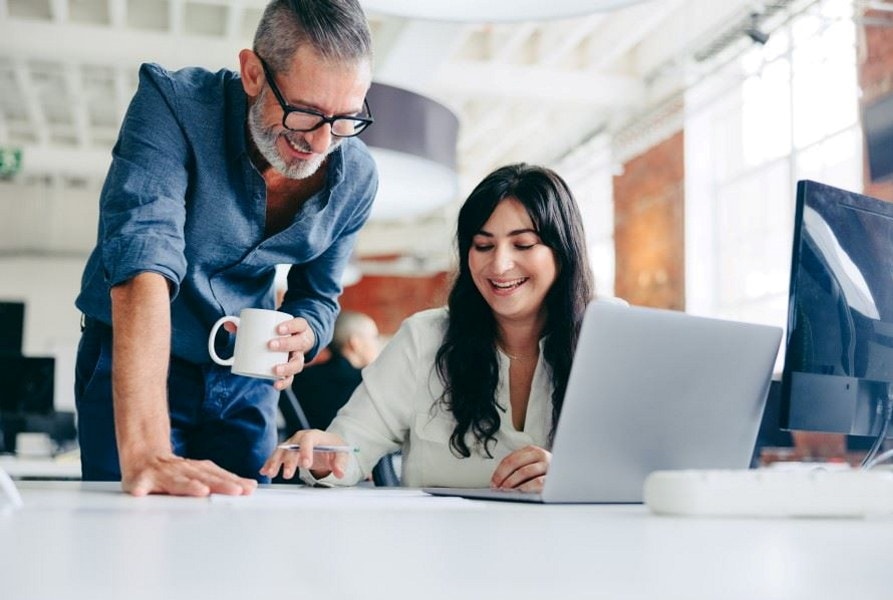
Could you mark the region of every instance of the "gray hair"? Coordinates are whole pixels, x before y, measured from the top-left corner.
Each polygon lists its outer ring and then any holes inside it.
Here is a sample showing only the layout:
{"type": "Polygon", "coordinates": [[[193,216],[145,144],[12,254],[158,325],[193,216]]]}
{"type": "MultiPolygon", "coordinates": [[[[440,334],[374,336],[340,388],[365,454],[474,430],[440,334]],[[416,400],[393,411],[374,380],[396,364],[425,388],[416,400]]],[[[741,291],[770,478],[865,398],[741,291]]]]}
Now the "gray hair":
{"type": "Polygon", "coordinates": [[[265,9],[255,33],[253,48],[276,72],[287,72],[298,46],[310,45],[320,57],[335,62],[351,62],[372,59],[372,46],[371,35],[365,15],[357,0],[272,0],[265,9]]]}

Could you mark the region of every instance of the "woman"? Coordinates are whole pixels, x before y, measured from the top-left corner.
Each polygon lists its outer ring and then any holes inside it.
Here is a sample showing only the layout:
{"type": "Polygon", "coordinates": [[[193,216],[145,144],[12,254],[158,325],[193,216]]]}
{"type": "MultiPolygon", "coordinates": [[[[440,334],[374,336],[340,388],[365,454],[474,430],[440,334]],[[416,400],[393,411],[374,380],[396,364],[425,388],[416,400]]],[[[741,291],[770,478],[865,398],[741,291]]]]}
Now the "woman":
{"type": "Polygon", "coordinates": [[[515,488],[530,491],[541,491],[549,465],[551,440],[559,414],[584,311],[593,291],[580,212],[566,184],[557,174],[545,168],[520,164],[494,170],[474,189],[459,212],[457,233],[459,268],[446,308],[424,311],[407,319],[376,361],[363,371],[363,382],[326,431],[299,431],[287,441],[301,445],[300,451],[276,450],[260,472],[273,477],[282,467],[285,478],[292,478],[299,465],[306,482],[325,476],[327,484],[352,485],[368,474],[381,456],[403,448],[402,484],[409,486],[438,486],[515,488]],[[314,445],[355,445],[357,454],[312,452],[314,445]]]}

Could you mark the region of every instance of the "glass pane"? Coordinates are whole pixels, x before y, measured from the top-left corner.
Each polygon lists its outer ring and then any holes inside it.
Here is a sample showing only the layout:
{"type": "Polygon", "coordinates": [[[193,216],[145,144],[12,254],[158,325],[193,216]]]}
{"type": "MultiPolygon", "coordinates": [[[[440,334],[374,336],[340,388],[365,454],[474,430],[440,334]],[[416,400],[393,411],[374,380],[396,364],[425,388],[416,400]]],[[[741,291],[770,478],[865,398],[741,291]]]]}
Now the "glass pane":
{"type": "Polygon", "coordinates": [[[862,141],[858,120],[855,27],[852,20],[852,3],[845,0],[821,0],[807,8],[811,12],[794,18],[789,26],[773,31],[767,46],[750,48],[732,68],[721,69],[719,77],[729,77],[737,67],[741,82],[724,85],[725,92],[703,95],[686,123],[686,190],[708,216],[688,218],[687,242],[697,246],[709,268],[689,267],[699,280],[687,282],[688,301],[696,305],[702,314],[784,325],[786,318],[796,179],[808,178],[846,189],[860,189],[862,173],[862,141]]]}
{"type": "Polygon", "coordinates": [[[854,125],[844,131],[798,153],[796,157],[795,179],[810,179],[847,190],[858,191],[862,189],[862,140],[861,131],[858,126],[854,125]]]}
{"type": "Polygon", "coordinates": [[[855,29],[852,22],[841,21],[830,25],[818,34],[803,40],[793,53],[793,79],[792,83],[795,106],[794,143],[797,148],[803,148],[856,122],[858,117],[857,99],[859,94],[856,76],[855,29]]]}
{"type": "Polygon", "coordinates": [[[751,166],[756,166],[778,157],[788,155],[791,147],[791,118],[790,69],[787,60],[781,59],[766,65],[760,76],[748,78],[742,86],[743,106],[743,118],[742,123],[745,163],[751,166]]]}

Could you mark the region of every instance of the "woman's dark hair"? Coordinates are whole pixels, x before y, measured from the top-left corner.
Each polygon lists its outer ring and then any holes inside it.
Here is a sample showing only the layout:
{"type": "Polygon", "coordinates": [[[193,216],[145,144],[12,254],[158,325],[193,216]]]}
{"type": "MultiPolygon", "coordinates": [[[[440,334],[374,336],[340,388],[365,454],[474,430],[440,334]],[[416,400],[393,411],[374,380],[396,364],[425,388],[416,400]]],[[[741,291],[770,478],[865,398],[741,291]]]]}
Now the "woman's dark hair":
{"type": "Polygon", "coordinates": [[[472,454],[465,437],[470,432],[487,456],[502,421],[495,394],[498,385],[497,326],[493,313],[472,280],[468,258],[473,238],[482,228],[500,202],[509,197],[516,199],[525,207],[542,242],[554,251],[557,265],[557,278],[545,297],[546,319],[543,333],[543,357],[550,370],[553,387],[551,439],[560,414],[567,382],[585,308],[594,293],[581,215],[567,184],[554,172],[543,167],[517,164],[500,168],[485,177],[470,194],[459,212],[456,238],[459,262],[458,271],[448,299],[449,316],[446,334],[436,356],[436,369],[445,389],[441,401],[456,419],[457,424],[450,438],[450,448],[457,456],[468,457],[472,454]]]}

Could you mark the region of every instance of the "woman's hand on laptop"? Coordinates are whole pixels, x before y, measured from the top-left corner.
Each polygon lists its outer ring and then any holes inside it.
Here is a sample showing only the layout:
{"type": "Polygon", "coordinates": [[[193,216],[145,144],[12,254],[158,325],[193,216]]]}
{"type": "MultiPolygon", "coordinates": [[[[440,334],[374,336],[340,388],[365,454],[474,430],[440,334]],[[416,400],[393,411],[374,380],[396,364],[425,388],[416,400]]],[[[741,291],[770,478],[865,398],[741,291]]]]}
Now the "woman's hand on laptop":
{"type": "Polygon", "coordinates": [[[542,491],[546,476],[552,456],[550,452],[537,446],[530,445],[513,452],[502,460],[491,478],[491,488],[500,489],[515,489],[523,491],[538,492],[542,491]]]}
{"type": "Polygon", "coordinates": [[[292,479],[299,467],[310,470],[314,478],[320,479],[333,473],[336,478],[343,478],[353,449],[338,435],[315,429],[298,431],[276,449],[261,468],[259,473],[274,478],[281,468],[284,479],[292,479]]]}

